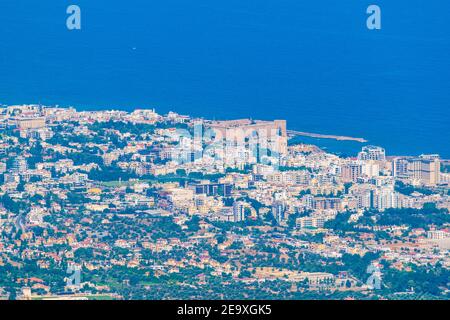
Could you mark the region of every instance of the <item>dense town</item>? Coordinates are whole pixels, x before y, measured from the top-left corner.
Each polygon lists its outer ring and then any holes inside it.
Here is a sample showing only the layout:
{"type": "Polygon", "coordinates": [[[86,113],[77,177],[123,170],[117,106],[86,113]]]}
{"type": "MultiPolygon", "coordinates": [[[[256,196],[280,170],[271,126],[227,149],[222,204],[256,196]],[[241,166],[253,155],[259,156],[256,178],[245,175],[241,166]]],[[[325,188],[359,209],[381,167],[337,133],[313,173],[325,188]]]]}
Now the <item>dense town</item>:
{"type": "Polygon", "coordinates": [[[221,121],[194,118],[170,112],[162,116],[152,109],[139,109],[132,112],[118,111],[81,111],[71,108],[20,105],[0,107],[0,299],[364,299],[448,299],[450,272],[450,162],[436,154],[416,155],[391,155],[381,147],[361,143],[361,152],[350,157],[329,153],[315,146],[297,142],[284,120],[264,121],[248,119],[221,121]]]}

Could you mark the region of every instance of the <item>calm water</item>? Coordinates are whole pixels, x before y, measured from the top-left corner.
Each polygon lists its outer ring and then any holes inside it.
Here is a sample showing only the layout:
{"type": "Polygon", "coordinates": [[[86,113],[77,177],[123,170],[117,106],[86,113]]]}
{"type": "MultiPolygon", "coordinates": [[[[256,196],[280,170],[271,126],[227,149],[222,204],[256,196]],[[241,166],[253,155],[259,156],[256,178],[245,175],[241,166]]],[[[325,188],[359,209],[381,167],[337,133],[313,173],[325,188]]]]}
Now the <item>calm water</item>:
{"type": "Polygon", "coordinates": [[[160,112],[172,110],[185,114],[215,118],[253,117],[266,119],[279,118],[287,119],[290,128],[306,131],[363,137],[386,148],[389,154],[439,153],[450,159],[450,4],[448,0],[371,1],[299,0],[163,0],[94,1],[80,0],[48,0],[42,1],[0,0],[0,103],[34,103],[73,105],[84,109],[154,107],[160,112]],[[65,27],[66,9],[69,4],[78,4],[82,10],[82,31],[69,32],[65,27]],[[382,31],[369,31],[365,25],[367,6],[372,3],[382,6],[382,31]]]}

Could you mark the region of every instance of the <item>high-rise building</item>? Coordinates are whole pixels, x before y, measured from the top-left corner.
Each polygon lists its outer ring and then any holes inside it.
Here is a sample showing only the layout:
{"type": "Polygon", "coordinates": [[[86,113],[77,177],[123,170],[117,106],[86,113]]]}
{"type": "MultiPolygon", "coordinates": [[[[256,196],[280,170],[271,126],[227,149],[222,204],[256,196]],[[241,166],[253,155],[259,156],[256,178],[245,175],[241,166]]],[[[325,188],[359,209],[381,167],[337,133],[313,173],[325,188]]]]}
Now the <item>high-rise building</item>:
{"type": "Polygon", "coordinates": [[[367,176],[368,177],[378,177],[380,174],[380,167],[379,162],[378,162],[374,160],[366,160],[368,161],[364,161],[363,168],[363,174],[367,176]]]}
{"type": "Polygon", "coordinates": [[[438,184],[440,180],[440,163],[439,156],[435,155],[422,155],[418,158],[408,159],[407,171],[409,179],[416,180],[423,184],[433,186],[438,184]]]}
{"type": "Polygon", "coordinates": [[[356,194],[357,206],[359,208],[367,209],[373,207],[373,200],[372,202],[373,196],[373,191],[371,190],[364,190],[366,191],[362,191],[356,194]]]}
{"type": "Polygon", "coordinates": [[[408,160],[404,158],[397,158],[393,160],[393,175],[394,177],[403,178],[407,178],[408,176],[408,160]]]}
{"type": "Polygon", "coordinates": [[[234,221],[237,222],[244,221],[245,219],[245,203],[240,201],[236,201],[238,202],[234,202],[233,207],[233,211],[234,221]]]}
{"type": "Polygon", "coordinates": [[[302,218],[298,218],[296,221],[297,226],[301,229],[321,228],[323,228],[325,223],[325,219],[322,217],[300,217],[302,218]]]}
{"type": "Polygon", "coordinates": [[[305,208],[309,210],[313,208],[314,200],[314,196],[308,194],[304,196],[303,195],[302,200],[303,204],[305,207],[305,208]]]}
{"type": "Polygon", "coordinates": [[[14,160],[12,165],[11,172],[16,173],[22,173],[26,171],[28,167],[27,162],[25,158],[21,156],[17,156],[14,160]]]}
{"type": "Polygon", "coordinates": [[[356,182],[358,177],[362,176],[363,172],[363,168],[362,164],[354,163],[349,163],[351,164],[344,165],[341,170],[341,174],[343,182],[356,182]]]}
{"type": "Polygon", "coordinates": [[[233,187],[231,184],[215,183],[201,183],[193,186],[196,194],[205,194],[208,196],[215,196],[219,195],[225,197],[230,197],[233,187]]]}
{"type": "Polygon", "coordinates": [[[331,209],[340,210],[341,208],[342,200],[339,198],[318,197],[313,199],[313,209],[318,210],[326,210],[331,209]]]}
{"type": "Polygon", "coordinates": [[[285,221],[286,217],[286,205],[281,201],[275,201],[272,206],[272,213],[275,219],[278,223],[285,221]]]}
{"type": "Polygon", "coordinates": [[[361,151],[358,155],[358,160],[367,160],[384,161],[386,160],[385,153],[385,149],[375,146],[364,146],[361,151]]]}
{"type": "Polygon", "coordinates": [[[0,162],[0,174],[2,174],[6,172],[7,168],[6,163],[2,162],[0,162]]]}
{"type": "Polygon", "coordinates": [[[393,164],[393,175],[398,178],[409,179],[416,182],[431,186],[434,186],[440,183],[441,174],[440,171],[440,160],[439,155],[422,155],[415,158],[398,158],[394,159],[393,164]]]}
{"type": "Polygon", "coordinates": [[[374,194],[373,195],[373,208],[375,208],[380,211],[383,211],[389,208],[397,208],[397,199],[396,194],[394,191],[393,187],[381,187],[383,188],[378,188],[374,194]]]}
{"type": "Polygon", "coordinates": [[[445,231],[432,230],[427,232],[427,237],[428,239],[439,240],[450,238],[450,233],[449,233],[445,231]]]}
{"type": "Polygon", "coordinates": [[[450,173],[441,173],[440,176],[440,183],[446,184],[450,184],[450,173]]]}

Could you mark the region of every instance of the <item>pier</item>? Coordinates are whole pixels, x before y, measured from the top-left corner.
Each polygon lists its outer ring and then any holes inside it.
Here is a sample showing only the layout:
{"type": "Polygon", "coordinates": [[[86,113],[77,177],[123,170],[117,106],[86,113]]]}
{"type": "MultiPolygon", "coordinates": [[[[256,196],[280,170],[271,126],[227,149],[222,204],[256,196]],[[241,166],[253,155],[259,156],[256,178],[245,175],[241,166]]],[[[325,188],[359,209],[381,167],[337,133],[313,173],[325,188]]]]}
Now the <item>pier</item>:
{"type": "Polygon", "coordinates": [[[304,136],[313,138],[326,139],[332,139],[340,141],[353,141],[363,143],[365,143],[369,141],[363,138],[358,138],[346,136],[330,135],[321,134],[305,132],[291,130],[287,130],[287,132],[288,136],[292,137],[297,136],[304,136]]]}

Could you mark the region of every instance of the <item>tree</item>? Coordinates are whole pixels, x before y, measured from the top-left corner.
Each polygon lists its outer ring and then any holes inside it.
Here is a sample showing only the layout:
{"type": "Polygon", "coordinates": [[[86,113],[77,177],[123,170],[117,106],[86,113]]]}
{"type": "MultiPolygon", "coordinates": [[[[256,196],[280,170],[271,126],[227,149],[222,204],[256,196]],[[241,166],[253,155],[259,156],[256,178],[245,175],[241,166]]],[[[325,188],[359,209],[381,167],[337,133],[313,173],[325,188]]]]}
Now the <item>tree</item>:
{"type": "Polygon", "coordinates": [[[25,185],[24,181],[21,180],[17,186],[17,191],[20,192],[24,192],[25,190],[25,185]]]}
{"type": "Polygon", "coordinates": [[[199,225],[200,219],[199,217],[195,215],[190,220],[186,222],[187,228],[188,226],[188,231],[192,232],[196,232],[201,229],[199,225]]]}

